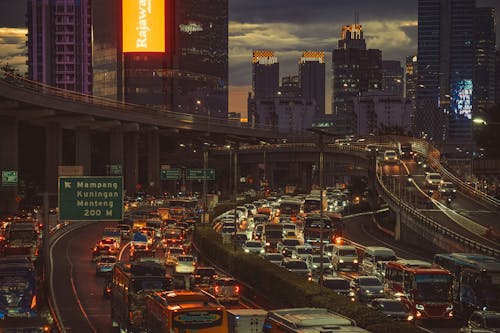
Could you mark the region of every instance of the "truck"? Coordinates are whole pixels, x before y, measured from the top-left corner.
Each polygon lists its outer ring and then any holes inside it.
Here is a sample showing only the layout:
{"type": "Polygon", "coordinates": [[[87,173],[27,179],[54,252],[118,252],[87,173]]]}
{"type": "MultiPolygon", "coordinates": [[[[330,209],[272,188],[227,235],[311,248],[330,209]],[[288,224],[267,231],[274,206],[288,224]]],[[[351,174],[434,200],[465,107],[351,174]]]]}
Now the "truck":
{"type": "Polygon", "coordinates": [[[414,153],[412,148],[412,144],[410,143],[402,143],[399,145],[400,155],[402,159],[411,159],[414,157],[414,153]]]}
{"type": "Polygon", "coordinates": [[[37,226],[33,223],[29,222],[13,222],[8,225],[5,233],[6,237],[5,236],[4,254],[5,256],[14,255],[22,255],[29,256],[31,260],[37,259],[40,242],[38,236],[37,226]]]}
{"type": "Polygon", "coordinates": [[[113,267],[111,291],[111,312],[112,328],[115,330],[130,332],[142,332],[145,328],[145,320],[144,316],[146,308],[146,298],[149,293],[156,291],[172,290],[172,278],[166,275],[166,268],[161,264],[154,262],[143,262],[125,263],[119,262],[113,267]]]}
{"type": "Polygon", "coordinates": [[[267,311],[260,309],[227,309],[228,319],[228,323],[229,333],[259,333],[263,332],[263,328],[265,319],[267,314],[267,311]]]}
{"type": "Polygon", "coordinates": [[[282,240],[283,234],[283,226],[282,224],[274,223],[266,223],[263,230],[262,237],[263,242],[265,243],[266,249],[272,249],[276,250],[276,246],[278,242],[282,240]]]}

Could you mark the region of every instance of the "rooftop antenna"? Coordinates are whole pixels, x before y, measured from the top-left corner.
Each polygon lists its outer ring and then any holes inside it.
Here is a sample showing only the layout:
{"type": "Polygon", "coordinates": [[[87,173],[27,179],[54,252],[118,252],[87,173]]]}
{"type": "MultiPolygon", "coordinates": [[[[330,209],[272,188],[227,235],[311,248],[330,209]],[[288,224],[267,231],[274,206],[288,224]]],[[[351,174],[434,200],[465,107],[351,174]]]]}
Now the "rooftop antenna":
{"type": "Polygon", "coordinates": [[[358,25],[359,23],[359,12],[355,12],[354,14],[355,18],[355,25],[358,25]]]}

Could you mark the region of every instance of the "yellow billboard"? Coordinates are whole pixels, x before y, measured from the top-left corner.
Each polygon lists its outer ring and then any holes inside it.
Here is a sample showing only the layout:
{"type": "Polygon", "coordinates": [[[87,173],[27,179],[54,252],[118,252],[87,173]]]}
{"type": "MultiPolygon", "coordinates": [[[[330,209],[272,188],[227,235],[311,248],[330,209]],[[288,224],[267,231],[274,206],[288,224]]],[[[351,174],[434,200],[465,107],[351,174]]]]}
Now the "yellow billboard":
{"type": "Polygon", "coordinates": [[[122,12],[123,52],[165,52],[165,0],[122,0],[122,12]]]}

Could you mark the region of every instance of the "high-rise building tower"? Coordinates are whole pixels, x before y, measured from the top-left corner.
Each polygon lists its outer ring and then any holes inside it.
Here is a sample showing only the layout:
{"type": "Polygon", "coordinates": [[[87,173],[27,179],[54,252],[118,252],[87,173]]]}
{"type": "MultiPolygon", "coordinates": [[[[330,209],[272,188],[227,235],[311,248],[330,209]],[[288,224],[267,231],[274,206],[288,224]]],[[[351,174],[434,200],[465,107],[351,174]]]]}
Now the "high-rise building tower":
{"type": "Polygon", "coordinates": [[[495,72],[495,104],[496,104],[500,105],[500,50],[497,49],[496,52],[495,72]]]}
{"type": "Polygon", "coordinates": [[[253,51],[252,64],[252,86],[255,98],[275,96],[279,90],[279,63],[277,58],[272,51],[258,50],[253,51]]]}
{"type": "Polygon", "coordinates": [[[302,53],[302,56],[299,61],[299,74],[302,97],[308,100],[315,99],[317,110],[316,115],[325,115],[325,67],[324,52],[307,51],[302,53]]]}
{"type": "Polygon", "coordinates": [[[396,60],[383,60],[382,63],[383,87],[383,90],[397,96],[404,97],[404,71],[401,66],[401,62],[396,60]]]}
{"type": "Polygon", "coordinates": [[[341,33],[341,37],[338,42],[338,49],[346,49],[353,48],[357,49],[366,50],[366,42],[363,35],[362,25],[357,23],[352,25],[343,25],[341,33]]]}
{"type": "Polygon", "coordinates": [[[427,137],[439,144],[445,141],[453,145],[471,144],[472,140],[471,124],[472,112],[474,45],[474,33],[473,29],[475,0],[418,0],[418,65],[417,104],[415,121],[419,134],[425,133],[427,137]]]}
{"type": "Polygon", "coordinates": [[[411,56],[406,56],[405,79],[405,97],[411,101],[411,109],[412,111],[410,117],[410,127],[413,132],[415,128],[415,118],[414,120],[416,109],[416,100],[417,78],[417,55],[411,56]]]}
{"type": "Polygon", "coordinates": [[[366,49],[366,45],[363,37],[361,25],[356,25],[356,32],[354,38],[351,34],[343,33],[353,30],[345,26],[343,27],[338,49],[333,50],[332,57],[333,86],[332,107],[332,112],[336,119],[338,126],[344,129],[350,134],[354,133],[356,126],[353,99],[358,96],[363,92],[370,90],[382,90],[382,54],[380,50],[374,49],[366,49]]]}
{"type": "Polygon", "coordinates": [[[59,88],[88,94],[92,93],[92,55],[91,32],[91,19],[90,0],[28,0],[27,7],[28,47],[28,78],[59,88]]]}
{"type": "Polygon", "coordinates": [[[228,101],[227,89],[228,69],[228,0],[154,0],[140,1],[118,0],[92,0],[94,54],[94,95],[135,103],[153,106],[173,111],[226,118],[228,101]]]}
{"type": "Polygon", "coordinates": [[[495,8],[476,8],[474,18],[474,53],[473,96],[473,112],[479,115],[495,103],[495,63],[496,51],[495,46],[496,42],[495,21],[495,8]]]}

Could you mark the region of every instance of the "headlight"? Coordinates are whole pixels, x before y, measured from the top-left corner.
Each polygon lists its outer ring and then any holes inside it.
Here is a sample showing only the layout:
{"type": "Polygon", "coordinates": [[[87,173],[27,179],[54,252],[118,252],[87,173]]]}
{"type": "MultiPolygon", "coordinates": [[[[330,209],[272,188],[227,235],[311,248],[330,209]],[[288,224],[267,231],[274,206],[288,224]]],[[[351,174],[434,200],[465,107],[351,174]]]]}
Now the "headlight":
{"type": "Polygon", "coordinates": [[[264,254],[265,252],[264,248],[263,250],[262,248],[260,251],[261,254],[264,254]]]}
{"type": "Polygon", "coordinates": [[[270,246],[270,243],[268,242],[266,242],[266,246],[270,246]]]}
{"type": "Polygon", "coordinates": [[[339,259],[339,263],[344,263],[344,260],[343,259],[339,259]]]}
{"type": "Polygon", "coordinates": [[[384,290],[382,289],[383,290],[379,290],[379,293],[384,293],[384,290]]]}
{"type": "Polygon", "coordinates": [[[417,310],[423,311],[424,310],[424,306],[420,304],[416,304],[415,307],[417,310]]]}
{"type": "Polygon", "coordinates": [[[355,264],[359,263],[358,262],[358,259],[354,259],[353,262],[355,264]]]}
{"type": "Polygon", "coordinates": [[[352,291],[350,291],[349,294],[350,297],[354,297],[355,295],[356,294],[352,291]]]}
{"type": "Polygon", "coordinates": [[[249,253],[250,252],[249,249],[244,249],[245,254],[246,253],[249,253]]]}
{"type": "Polygon", "coordinates": [[[412,321],[414,319],[413,315],[409,315],[407,318],[408,321],[412,321]]]}
{"type": "Polygon", "coordinates": [[[371,291],[369,290],[365,290],[363,291],[367,294],[371,294],[371,291]]]}
{"type": "Polygon", "coordinates": [[[314,269],[318,268],[318,265],[314,264],[313,267],[314,269]]]}

